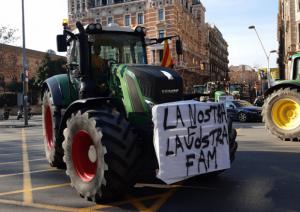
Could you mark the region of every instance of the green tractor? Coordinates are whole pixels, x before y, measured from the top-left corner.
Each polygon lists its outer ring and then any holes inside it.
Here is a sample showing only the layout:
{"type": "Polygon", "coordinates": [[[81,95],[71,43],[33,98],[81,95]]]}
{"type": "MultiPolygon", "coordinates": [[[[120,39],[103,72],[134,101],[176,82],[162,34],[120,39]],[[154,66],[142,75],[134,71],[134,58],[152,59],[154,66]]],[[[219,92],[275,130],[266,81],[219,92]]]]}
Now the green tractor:
{"type": "MultiPolygon", "coordinates": [[[[78,21],[76,25],[77,29],[73,32],[65,28],[63,34],[57,36],[58,51],[63,52],[68,51],[68,74],[55,75],[44,82],[42,90],[44,140],[46,156],[51,166],[63,169],[66,168],[66,173],[70,178],[71,184],[81,196],[89,200],[98,202],[116,198],[122,195],[129,187],[134,185],[139,175],[146,172],[155,175],[158,165],[153,144],[153,134],[152,109],[157,104],[180,101],[184,99],[182,79],[177,72],[164,67],[147,65],[146,43],[144,30],[141,26],[133,30],[129,28],[112,25],[103,27],[99,24],[90,24],[84,27],[78,21]],[[103,58],[105,62],[100,69],[94,69],[94,56],[103,58]]],[[[228,122],[228,128],[230,147],[230,159],[233,161],[237,146],[235,141],[236,132],[228,122]]],[[[151,39],[151,44],[161,42],[165,39],[151,39]]],[[[177,53],[181,52],[181,43],[177,42],[177,53]]]]}
{"type": "Polygon", "coordinates": [[[292,141],[299,141],[300,137],[300,71],[300,53],[291,56],[288,66],[288,72],[285,80],[282,79],[278,81],[273,82],[271,87],[265,92],[264,97],[265,99],[262,113],[266,128],[273,134],[279,138],[283,140],[292,141]]]}

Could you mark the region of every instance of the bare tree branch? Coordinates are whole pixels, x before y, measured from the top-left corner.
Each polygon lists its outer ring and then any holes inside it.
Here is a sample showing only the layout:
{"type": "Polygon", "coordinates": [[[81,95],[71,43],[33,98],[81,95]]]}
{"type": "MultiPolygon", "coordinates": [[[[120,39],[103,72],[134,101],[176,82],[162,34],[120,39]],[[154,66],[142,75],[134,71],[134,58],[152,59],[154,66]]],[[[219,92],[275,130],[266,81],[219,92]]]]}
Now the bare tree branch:
{"type": "Polygon", "coordinates": [[[16,35],[16,31],[17,33],[18,29],[9,28],[8,26],[0,26],[0,43],[7,44],[13,43],[20,38],[17,36],[16,35]]]}

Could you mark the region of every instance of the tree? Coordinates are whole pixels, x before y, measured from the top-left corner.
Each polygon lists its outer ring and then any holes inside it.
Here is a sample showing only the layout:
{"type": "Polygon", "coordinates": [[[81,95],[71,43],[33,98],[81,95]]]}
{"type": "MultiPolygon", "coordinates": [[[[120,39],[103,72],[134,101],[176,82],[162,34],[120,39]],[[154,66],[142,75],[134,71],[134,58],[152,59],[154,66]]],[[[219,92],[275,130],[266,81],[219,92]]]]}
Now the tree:
{"type": "Polygon", "coordinates": [[[21,92],[23,88],[22,89],[22,85],[23,87],[22,82],[18,82],[16,78],[13,78],[12,81],[7,84],[7,86],[6,86],[8,91],[18,93],[16,92],[21,92]]]}
{"type": "MultiPolygon", "coordinates": [[[[0,43],[5,44],[7,44],[15,42],[15,41],[19,38],[15,35],[18,30],[17,29],[13,29],[6,26],[0,26],[0,43]]],[[[5,93],[5,91],[6,87],[14,89],[18,89],[15,87],[17,87],[15,83],[13,81],[11,84],[7,84],[5,81],[5,76],[2,74],[1,73],[0,80],[0,87],[2,87],[5,93]]],[[[2,47],[4,46],[0,45],[0,62],[1,68],[5,68],[8,64],[7,61],[5,61],[6,56],[4,55],[7,54],[3,51],[2,47]]],[[[9,61],[11,65],[16,65],[17,61],[16,57],[12,56],[10,56],[9,61]]]]}
{"type": "Polygon", "coordinates": [[[15,41],[19,39],[18,38],[16,35],[17,29],[10,28],[7,26],[0,26],[0,43],[7,44],[15,42],[15,41]]]}
{"type": "Polygon", "coordinates": [[[34,77],[35,80],[33,84],[36,86],[40,88],[41,87],[43,82],[48,78],[54,75],[65,73],[66,73],[66,67],[65,69],[66,60],[62,59],[57,59],[55,60],[51,59],[50,55],[48,52],[43,59],[41,65],[39,66],[37,71],[34,77]]]}

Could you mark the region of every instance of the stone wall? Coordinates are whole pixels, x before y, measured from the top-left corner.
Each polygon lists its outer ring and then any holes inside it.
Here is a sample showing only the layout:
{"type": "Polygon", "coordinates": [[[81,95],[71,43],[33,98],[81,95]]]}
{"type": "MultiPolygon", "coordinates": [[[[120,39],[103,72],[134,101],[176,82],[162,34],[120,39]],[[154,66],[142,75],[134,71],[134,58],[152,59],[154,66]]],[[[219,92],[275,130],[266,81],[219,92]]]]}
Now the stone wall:
{"type": "MultiPolygon", "coordinates": [[[[2,44],[0,44],[0,76],[4,76],[5,82],[9,82],[13,80],[14,79],[19,80],[20,76],[23,71],[23,69],[22,48],[14,46],[2,44]]],[[[27,57],[27,61],[29,68],[29,78],[32,78],[35,74],[42,60],[46,54],[47,53],[43,52],[27,49],[26,52],[27,57]]],[[[52,58],[65,58],[60,56],[55,55],[51,55],[52,58]]]]}

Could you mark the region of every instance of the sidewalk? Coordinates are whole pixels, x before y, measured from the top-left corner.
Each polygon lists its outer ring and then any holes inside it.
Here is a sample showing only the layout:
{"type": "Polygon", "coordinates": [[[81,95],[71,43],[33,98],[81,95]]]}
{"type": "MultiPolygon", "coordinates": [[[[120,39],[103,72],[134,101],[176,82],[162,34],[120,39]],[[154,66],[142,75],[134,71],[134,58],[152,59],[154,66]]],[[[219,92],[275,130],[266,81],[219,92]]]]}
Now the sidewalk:
{"type": "MultiPolygon", "coordinates": [[[[10,116],[8,120],[0,120],[0,128],[21,128],[25,127],[25,124],[24,123],[24,118],[17,120],[16,116],[10,116]]],[[[37,116],[30,117],[32,118],[28,120],[28,126],[26,126],[26,127],[33,127],[42,126],[42,117],[39,115],[35,115],[37,116]]]]}

